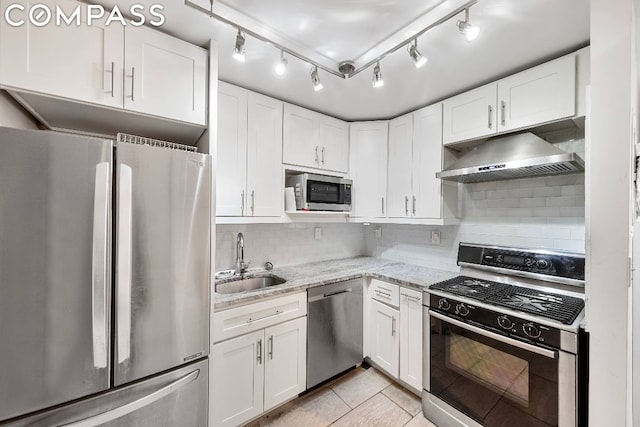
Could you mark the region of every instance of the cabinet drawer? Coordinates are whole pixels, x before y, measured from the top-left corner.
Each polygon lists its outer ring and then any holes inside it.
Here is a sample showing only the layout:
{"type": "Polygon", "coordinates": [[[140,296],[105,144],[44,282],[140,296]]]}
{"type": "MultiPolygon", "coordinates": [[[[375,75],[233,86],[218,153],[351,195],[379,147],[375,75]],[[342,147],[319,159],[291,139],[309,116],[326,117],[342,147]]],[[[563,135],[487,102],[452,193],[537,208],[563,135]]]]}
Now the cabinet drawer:
{"type": "Polygon", "coordinates": [[[307,314],[307,296],[306,292],[302,292],[252,304],[219,312],[214,313],[213,318],[213,343],[218,342],[299,317],[307,314]]]}
{"type": "Polygon", "coordinates": [[[372,298],[379,301],[391,306],[398,308],[400,299],[399,294],[399,286],[378,280],[372,278],[370,289],[370,294],[372,298]]]}

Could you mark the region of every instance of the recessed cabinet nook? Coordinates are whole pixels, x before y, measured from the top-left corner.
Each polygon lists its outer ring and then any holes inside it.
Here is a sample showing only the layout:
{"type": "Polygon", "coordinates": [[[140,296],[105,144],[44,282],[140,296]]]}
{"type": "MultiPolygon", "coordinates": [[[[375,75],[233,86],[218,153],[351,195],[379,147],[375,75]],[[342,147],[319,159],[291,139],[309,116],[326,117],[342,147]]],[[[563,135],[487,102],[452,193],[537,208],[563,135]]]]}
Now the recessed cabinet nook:
{"type": "Polygon", "coordinates": [[[346,122],[275,99],[264,118],[252,113],[251,99],[267,99],[259,95],[223,82],[219,83],[217,206],[216,215],[220,223],[283,222],[313,220],[350,222],[443,225],[457,222],[459,184],[437,179],[435,174],[450,165],[462,150],[494,135],[571,119],[584,114],[584,88],[588,79],[588,47],[390,120],[380,121],[346,122]],[[286,215],[284,211],[284,175],[305,172],[349,178],[353,180],[351,213],[302,212],[286,215]],[[281,136],[274,131],[281,128],[281,136]]]}

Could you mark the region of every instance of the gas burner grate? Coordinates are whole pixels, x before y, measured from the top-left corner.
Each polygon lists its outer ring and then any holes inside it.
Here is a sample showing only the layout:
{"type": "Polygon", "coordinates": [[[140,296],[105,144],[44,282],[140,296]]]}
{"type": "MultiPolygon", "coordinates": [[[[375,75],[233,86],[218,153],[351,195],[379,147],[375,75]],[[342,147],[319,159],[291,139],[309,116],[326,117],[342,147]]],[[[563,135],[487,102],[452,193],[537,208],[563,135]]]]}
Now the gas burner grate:
{"type": "Polygon", "coordinates": [[[434,289],[439,290],[453,294],[463,296],[482,301],[486,299],[490,295],[492,295],[510,286],[506,284],[485,280],[464,276],[457,276],[457,277],[431,285],[429,289],[434,289]]]}
{"type": "Polygon", "coordinates": [[[532,314],[545,318],[555,320],[565,324],[572,324],[584,307],[584,300],[574,297],[563,295],[543,292],[535,289],[513,286],[509,286],[499,292],[488,296],[485,300],[486,302],[532,314]]]}

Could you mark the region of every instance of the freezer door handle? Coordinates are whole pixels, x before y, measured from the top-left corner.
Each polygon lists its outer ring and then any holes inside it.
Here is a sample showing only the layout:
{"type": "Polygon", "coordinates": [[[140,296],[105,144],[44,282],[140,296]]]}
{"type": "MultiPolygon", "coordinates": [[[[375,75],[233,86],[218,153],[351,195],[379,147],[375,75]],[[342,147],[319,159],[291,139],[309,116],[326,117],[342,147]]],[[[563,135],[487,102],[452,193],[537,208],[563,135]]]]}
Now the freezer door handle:
{"type": "Polygon", "coordinates": [[[116,313],[117,321],[117,362],[121,363],[127,360],[130,356],[131,312],[131,282],[132,270],[131,266],[132,246],[132,168],[122,162],[119,166],[119,184],[117,238],[118,238],[117,257],[117,309],[116,313]]]}
{"type": "Polygon", "coordinates": [[[92,255],[92,322],[93,358],[94,368],[107,368],[108,349],[107,344],[108,327],[107,316],[107,276],[108,244],[108,210],[110,195],[110,162],[102,162],[96,165],[94,197],[93,236],[92,255]]]}
{"type": "Polygon", "coordinates": [[[141,398],[109,411],[71,423],[62,425],[64,427],[81,427],[101,425],[117,419],[143,408],[184,387],[198,378],[200,370],[197,369],[169,384],[141,398]]]}

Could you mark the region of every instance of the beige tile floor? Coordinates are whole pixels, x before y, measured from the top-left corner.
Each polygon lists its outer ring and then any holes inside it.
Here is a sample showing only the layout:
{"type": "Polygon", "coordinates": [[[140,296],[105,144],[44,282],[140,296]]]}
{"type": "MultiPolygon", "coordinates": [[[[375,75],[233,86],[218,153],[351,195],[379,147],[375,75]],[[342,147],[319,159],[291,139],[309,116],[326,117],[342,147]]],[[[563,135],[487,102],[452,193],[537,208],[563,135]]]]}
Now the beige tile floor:
{"type": "Polygon", "coordinates": [[[251,427],[324,427],[329,426],[342,427],[351,426],[402,427],[438,427],[423,417],[420,398],[393,382],[374,368],[365,369],[357,368],[336,380],[288,403],[247,425],[251,427]]]}

